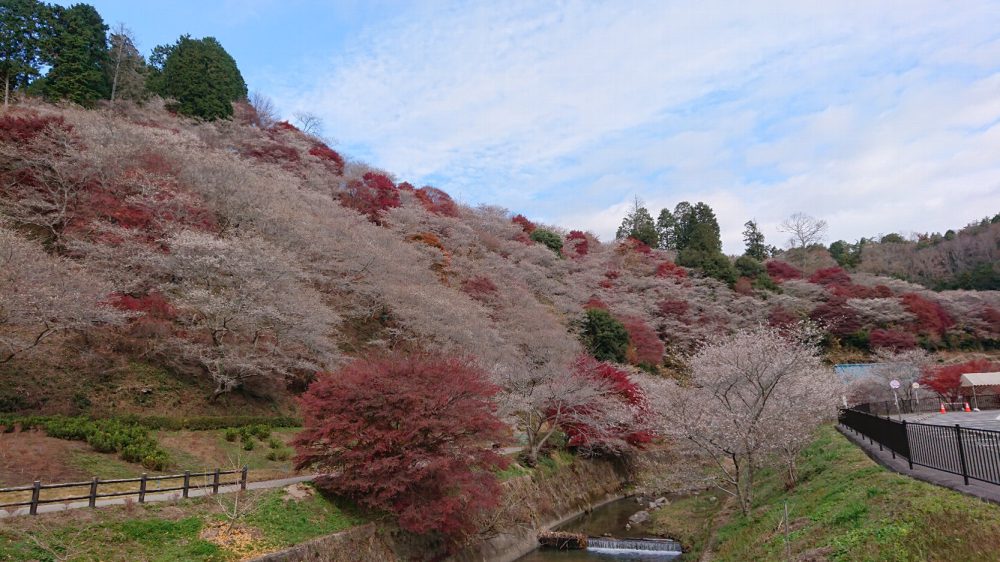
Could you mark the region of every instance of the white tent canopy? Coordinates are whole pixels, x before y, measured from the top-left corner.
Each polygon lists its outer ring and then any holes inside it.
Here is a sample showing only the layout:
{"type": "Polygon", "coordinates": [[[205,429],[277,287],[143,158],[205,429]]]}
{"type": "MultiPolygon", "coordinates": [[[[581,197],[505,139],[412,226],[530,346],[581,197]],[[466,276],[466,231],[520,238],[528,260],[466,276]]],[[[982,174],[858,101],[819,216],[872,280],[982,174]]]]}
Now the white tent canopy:
{"type": "Polygon", "coordinates": [[[983,373],[968,373],[961,375],[960,382],[960,387],[998,386],[1000,386],[1000,372],[987,372],[983,373]]]}
{"type": "Polygon", "coordinates": [[[968,373],[961,375],[960,382],[960,387],[967,388],[971,387],[973,394],[973,403],[975,407],[975,411],[979,411],[978,402],[978,398],[976,390],[979,387],[989,386],[1000,387],[1000,372],[986,372],[984,373],[968,373]]]}

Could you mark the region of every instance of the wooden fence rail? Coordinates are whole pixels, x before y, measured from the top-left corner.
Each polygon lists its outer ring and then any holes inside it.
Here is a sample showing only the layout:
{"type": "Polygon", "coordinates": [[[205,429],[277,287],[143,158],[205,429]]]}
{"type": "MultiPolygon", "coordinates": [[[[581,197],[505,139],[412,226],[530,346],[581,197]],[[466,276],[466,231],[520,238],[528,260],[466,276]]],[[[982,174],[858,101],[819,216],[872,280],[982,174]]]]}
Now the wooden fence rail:
{"type": "Polygon", "coordinates": [[[111,479],[102,480],[96,477],[89,481],[64,483],[44,484],[36,480],[32,485],[4,488],[0,488],[0,498],[3,494],[31,492],[31,500],[8,503],[0,503],[0,509],[28,506],[30,515],[36,515],[38,506],[42,504],[59,503],[88,500],[89,507],[96,507],[97,498],[132,496],[138,496],[138,503],[145,503],[147,493],[158,493],[180,491],[183,498],[188,498],[190,488],[210,488],[213,495],[218,494],[220,486],[239,484],[241,490],[246,490],[248,467],[244,466],[241,470],[226,470],[216,469],[211,472],[193,473],[189,471],[177,475],[149,476],[144,473],[139,478],[111,479]],[[89,488],[88,494],[53,498],[42,498],[42,491],[63,488],[89,488]],[[120,485],[138,483],[138,489],[116,490],[100,494],[99,490],[100,485],[120,487],[120,485]],[[180,486],[148,488],[148,483],[180,479],[180,486]],[[191,478],[212,478],[210,483],[192,486],[191,478]],[[228,482],[222,481],[222,477],[239,474],[239,479],[228,482]]]}

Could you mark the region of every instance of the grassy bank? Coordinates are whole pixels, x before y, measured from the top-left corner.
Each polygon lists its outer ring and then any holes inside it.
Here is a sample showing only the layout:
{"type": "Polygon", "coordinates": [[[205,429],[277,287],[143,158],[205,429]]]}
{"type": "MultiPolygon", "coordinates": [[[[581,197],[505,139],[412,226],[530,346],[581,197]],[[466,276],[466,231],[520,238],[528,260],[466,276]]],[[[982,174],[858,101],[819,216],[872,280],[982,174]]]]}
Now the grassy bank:
{"type": "Polygon", "coordinates": [[[81,510],[59,514],[4,520],[0,527],[0,560],[9,561],[101,560],[112,561],[208,561],[219,562],[244,559],[249,556],[274,551],[319,536],[342,530],[361,522],[360,517],[349,507],[337,504],[316,493],[297,499],[286,498],[285,490],[270,490],[253,498],[253,508],[231,528],[221,506],[212,499],[190,500],[177,505],[157,504],[120,509],[81,510]]]}
{"type": "Polygon", "coordinates": [[[792,560],[877,561],[1000,560],[1000,506],[891,472],[878,465],[831,427],[824,427],[800,458],[801,480],[795,489],[785,491],[780,474],[766,470],[759,475],[759,489],[753,513],[749,518],[718,509],[702,495],[677,502],[656,513],[655,523],[660,531],[677,536],[700,552],[709,534],[707,530],[715,527],[713,542],[714,561],[786,560],[785,539],[781,524],[785,500],[788,502],[790,526],[788,551],[792,560]]]}

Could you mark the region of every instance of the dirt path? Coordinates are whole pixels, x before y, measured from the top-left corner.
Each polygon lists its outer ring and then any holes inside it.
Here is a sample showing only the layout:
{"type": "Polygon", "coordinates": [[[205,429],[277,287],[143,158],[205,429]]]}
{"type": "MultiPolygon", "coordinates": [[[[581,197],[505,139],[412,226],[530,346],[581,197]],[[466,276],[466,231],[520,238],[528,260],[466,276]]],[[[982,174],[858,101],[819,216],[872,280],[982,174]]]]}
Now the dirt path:
{"type": "Polygon", "coordinates": [[[719,510],[715,515],[712,521],[712,526],[705,544],[704,550],[699,558],[699,562],[711,562],[714,558],[714,549],[718,530],[729,521],[735,510],[734,506],[735,500],[730,496],[726,495],[721,501],[723,502],[719,510]]]}

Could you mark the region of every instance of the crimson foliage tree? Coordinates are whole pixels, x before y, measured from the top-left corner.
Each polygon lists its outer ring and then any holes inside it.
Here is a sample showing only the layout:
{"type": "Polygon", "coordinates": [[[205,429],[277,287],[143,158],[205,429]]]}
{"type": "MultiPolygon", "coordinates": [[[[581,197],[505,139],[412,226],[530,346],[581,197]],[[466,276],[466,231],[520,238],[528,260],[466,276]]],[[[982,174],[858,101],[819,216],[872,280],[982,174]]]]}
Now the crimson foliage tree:
{"type": "Polygon", "coordinates": [[[773,260],[766,263],[766,269],[769,276],[776,282],[792,279],[798,279],[802,277],[802,272],[789,264],[785,262],[773,260]]]}
{"type": "Polygon", "coordinates": [[[960,380],[962,375],[967,373],[988,372],[1000,371],[1000,363],[990,361],[983,359],[976,359],[961,363],[930,368],[925,371],[920,382],[926,386],[931,388],[945,399],[954,402],[960,394],[960,380]]]}
{"type": "Polygon", "coordinates": [[[374,360],[356,360],[333,373],[320,376],[300,399],[306,428],[295,438],[296,466],[320,471],[324,475],[315,481],[320,488],[351,498],[366,507],[395,514],[402,529],[419,534],[437,533],[456,541],[474,531],[476,516],[498,505],[500,488],[492,469],[504,467],[507,461],[490,447],[508,438],[507,428],[495,415],[495,407],[491,399],[498,391],[482,371],[460,358],[396,355],[374,360]]]}
{"type": "Polygon", "coordinates": [[[341,195],[341,203],[346,206],[368,216],[372,222],[379,223],[381,214],[384,210],[400,206],[400,197],[399,192],[394,183],[384,174],[373,172],[366,172],[361,180],[351,180],[347,186],[347,190],[341,195]]]}
{"type": "Polygon", "coordinates": [[[439,189],[429,186],[425,186],[415,191],[415,196],[428,211],[440,215],[454,217],[458,217],[458,206],[447,193],[439,189]]]}
{"type": "Polygon", "coordinates": [[[901,296],[902,303],[907,310],[916,316],[914,329],[920,333],[936,337],[943,336],[945,332],[956,323],[938,302],[929,300],[916,293],[908,293],[901,296]]]}
{"type": "Polygon", "coordinates": [[[629,344],[626,354],[629,363],[648,369],[653,370],[662,362],[664,351],[664,345],[654,330],[639,317],[626,317],[621,320],[629,336],[629,344]]]}
{"type": "MultiPolygon", "coordinates": [[[[592,379],[600,385],[606,385],[613,395],[612,399],[621,403],[620,413],[608,415],[599,427],[577,420],[572,416],[566,416],[571,421],[563,423],[563,429],[566,433],[569,445],[586,448],[593,452],[616,454],[623,453],[628,446],[642,448],[653,440],[654,436],[647,422],[649,414],[649,406],[646,395],[638,385],[631,380],[627,371],[609,362],[599,362],[590,357],[583,355],[574,362],[572,376],[592,379]]],[[[577,409],[584,410],[595,406],[584,404],[576,405],[577,409]]]]}
{"type": "Polygon", "coordinates": [[[848,273],[840,267],[831,267],[818,270],[809,277],[809,282],[822,285],[847,285],[851,283],[851,279],[848,273]]]}

